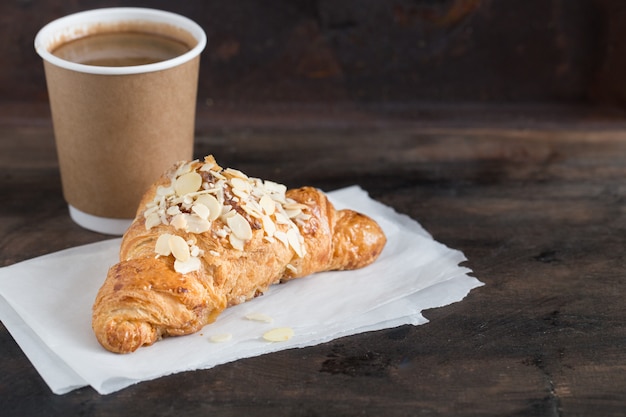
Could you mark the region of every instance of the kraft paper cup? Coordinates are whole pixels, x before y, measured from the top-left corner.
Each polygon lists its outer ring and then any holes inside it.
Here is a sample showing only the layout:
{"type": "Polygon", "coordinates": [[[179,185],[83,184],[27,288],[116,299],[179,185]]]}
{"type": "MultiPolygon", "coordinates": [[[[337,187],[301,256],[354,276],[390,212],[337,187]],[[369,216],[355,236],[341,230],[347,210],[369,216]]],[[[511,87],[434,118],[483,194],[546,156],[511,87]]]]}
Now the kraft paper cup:
{"type": "Polygon", "coordinates": [[[108,8],[81,12],[58,19],[43,27],[35,37],[35,49],[43,60],[60,169],[64,197],[68,204],[71,218],[84,228],[102,233],[118,235],[123,234],[135,216],[140,199],[149,186],[168,168],[177,161],[192,159],[193,153],[196,101],[200,55],[206,44],[206,36],[201,27],[189,19],[173,13],[146,8],[108,8]],[[143,30],[159,28],[187,43],[191,49],[178,57],[153,64],[121,67],[104,67],[78,64],[55,57],[50,51],[62,43],[120,25],[137,25],[143,30]]]}

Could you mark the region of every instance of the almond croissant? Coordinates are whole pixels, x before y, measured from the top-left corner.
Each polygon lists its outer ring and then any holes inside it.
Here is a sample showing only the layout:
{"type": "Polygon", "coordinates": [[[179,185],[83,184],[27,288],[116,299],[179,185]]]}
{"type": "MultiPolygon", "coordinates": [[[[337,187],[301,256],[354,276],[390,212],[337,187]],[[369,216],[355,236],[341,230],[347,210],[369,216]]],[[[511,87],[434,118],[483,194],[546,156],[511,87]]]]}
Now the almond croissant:
{"type": "Polygon", "coordinates": [[[128,353],[167,336],[175,336],[193,333],[214,320],[226,307],[238,304],[264,293],[270,285],[322,271],[357,269],[372,263],[378,256],[386,243],[386,237],[377,223],[368,217],[350,210],[336,210],[323,193],[311,187],[288,190],[283,185],[250,177],[235,169],[222,169],[211,155],[201,161],[181,162],[161,177],[144,195],[134,220],[122,239],[119,263],[111,267],[94,303],[92,325],[98,341],[107,350],[118,353],[128,353]]]}

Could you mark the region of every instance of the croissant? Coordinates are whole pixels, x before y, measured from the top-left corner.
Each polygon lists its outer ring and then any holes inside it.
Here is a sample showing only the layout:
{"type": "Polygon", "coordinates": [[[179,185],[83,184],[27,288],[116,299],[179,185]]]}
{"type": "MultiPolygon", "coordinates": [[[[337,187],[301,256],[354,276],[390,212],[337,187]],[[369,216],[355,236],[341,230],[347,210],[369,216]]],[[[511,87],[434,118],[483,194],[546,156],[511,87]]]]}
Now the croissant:
{"type": "Polygon", "coordinates": [[[239,170],[219,167],[212,155],[203,160],[185,161],[175,165],[150,187],[142,198],[135,218],[121,240],[120,262],[110,268],[93,304],[92,326],[98,341],[107,350],[117,353],[130,353],[142,346],[150,345],[164,337],[192,334],[211,322],[226,308],[249,300],[264,293],[270,285],[309,275],[319,271],[357,269],[372,263],[381,252],[387,239],[377,223],[369,217],[350,210],[336,210],[323,192],[311,187],[287,190],[284,185],[247,176],[239,170]]]}

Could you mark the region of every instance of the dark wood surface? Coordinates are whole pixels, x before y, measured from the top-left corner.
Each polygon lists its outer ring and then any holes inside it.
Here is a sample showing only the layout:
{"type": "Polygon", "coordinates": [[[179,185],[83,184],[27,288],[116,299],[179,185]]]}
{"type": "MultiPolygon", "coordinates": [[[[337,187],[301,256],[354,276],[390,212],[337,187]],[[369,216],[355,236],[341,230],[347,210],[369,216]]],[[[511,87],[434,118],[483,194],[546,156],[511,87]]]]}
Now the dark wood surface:
{"type": "MultiPolygon", "coordinates": [[[[528,108],[522,112],[468,107],[453,109],[346,108],[336,109],[259,109],[242,112],[205,108],[199,109],[196,156],[214,153],[224,165],[237,167],[252,175],[278,180],[292,186],[309,184],[328,190],[358,183],[376,199],[419,221],[437,240],[466,253],[468,265],[486,285],[473,291],[460,303],[424,312],[431,322],[418,327],[406,326],[344,338],[313,347],[286,351],[238,361],[208,370],[183,373],[139,384],[105,397],[86,387],[62,396],[53,395],[5,328],[0,325],[0,415],[7,416],[47,415],[278,416],[384,415],[527,416],[618,416],[626,414],[626,311],[624,304],[626,277],[626,124],[615,118],[600,118],[595,110],[528,108]]],[[[0,121],[0,267],[58,250],[107,238],[72,224],[62,197],[51,126],[45,108],[4,106],[0,121]]]]}

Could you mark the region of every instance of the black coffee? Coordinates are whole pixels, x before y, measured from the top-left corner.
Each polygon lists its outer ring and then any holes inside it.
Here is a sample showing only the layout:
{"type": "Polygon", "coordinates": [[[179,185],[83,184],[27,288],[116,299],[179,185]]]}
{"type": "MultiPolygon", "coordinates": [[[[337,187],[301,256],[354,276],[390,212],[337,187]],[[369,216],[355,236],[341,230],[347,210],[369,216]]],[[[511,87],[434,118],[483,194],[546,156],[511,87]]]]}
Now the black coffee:
{"type": "Polygon", "coordinates": [[[157,34],[127,31],[120,32],[98,33],[64,43],[50,52],[56,56],[68,61],[86,65],[114,67],[144,65],[168,60],[188,52],[191,48],[185,43],[173,38],[157,34]]]}

